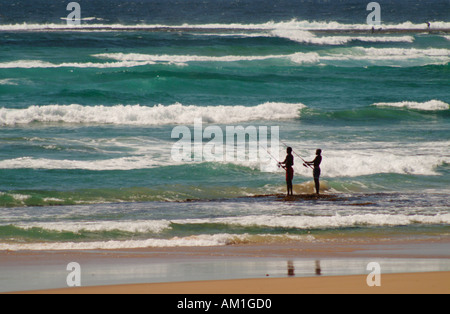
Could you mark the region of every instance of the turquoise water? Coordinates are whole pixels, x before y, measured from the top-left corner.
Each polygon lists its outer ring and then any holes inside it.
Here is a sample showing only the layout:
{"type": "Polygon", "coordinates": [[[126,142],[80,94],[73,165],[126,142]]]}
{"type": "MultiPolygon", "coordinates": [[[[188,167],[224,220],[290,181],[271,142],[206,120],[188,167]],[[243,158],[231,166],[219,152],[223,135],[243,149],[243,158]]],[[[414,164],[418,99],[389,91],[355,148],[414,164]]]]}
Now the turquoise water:
{"type": "MultiPolygon", "coordinates": [[[[188,6],[182,15],[170,2],[131,1],[118,7],[80,3],[84,19],[78,30],[64,25],[65,4],[56,2],[45,14],[35,14],[44,3],[40,0],[27,9],[1,4],[0,35],[0,228],[0,239],[6,248],[18,248],[19,243],[28,242],[33,250],[47,243],[66,249],[74,241],[82,247],[104,247],[107,240],[118,241],[116,247],[156,245],[203,245],[258,241],[254,236],[291,236],[300,241],[311,230],[345,230],[349,228],[399,228],[407,225],[409,232],[432,228],[433,233],[448,233],[450,170],[449,22],[447,1],[420,2],[400,1],[382,3],[384,28],[394,28],[394,32],[372,34],[365,22],[367,11],[358,2],[296,5],[284,2],[275,8],[273,2],[248,0],[239,5],[221,1],[208,1],[188,6]],[[323,149],[322,179],[325,192],[357,198],[356,203],[373,203],[369,206],[350,206],[348,201],[281,205],[271,199],[256,200],[239,198],[262,194],[284,193],[284,174],[273,160],[264,164],[249,159],[258,152],[249,149],[244,161],[218,162],[189,160],[180,162],[173,159],[172,148],[179,140],[171,136],[175,126],[185,126],[193,130],[195,118],[203,118],[203,128],[235,126],[279,127],[279,137],[305,159],[313,159],[316,148],[323,149]],[[303,217],[287,227],[283,215],[303,217]],[[210,200],[214,202],[185,203],[186,200],[210,200]],[[427,32],[425,21],[431,21],[433,32],[427,32]],[[324,223],[308,222],[318,216],[324,223]],[[198,242],[190,242],[189,236],[197,236],[198,242]],[[123,242],[137,237],[138,243],[123,242]]],[[[312,174],[296,156],[295,181],[297,193],[312,193],[312,174]]],[[[283,158],[285,147],[280,145],[277,156],[283,158]]]]}

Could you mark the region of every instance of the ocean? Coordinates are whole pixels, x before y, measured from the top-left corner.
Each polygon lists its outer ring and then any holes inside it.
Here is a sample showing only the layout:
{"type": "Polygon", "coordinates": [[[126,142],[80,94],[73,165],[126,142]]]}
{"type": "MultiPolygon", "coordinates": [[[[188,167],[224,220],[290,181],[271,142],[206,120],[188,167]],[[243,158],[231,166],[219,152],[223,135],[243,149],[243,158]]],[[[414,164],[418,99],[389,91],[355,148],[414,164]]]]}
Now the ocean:
{"type": "Polygon", "coordinates": [[[370,236],[380,240],[394,237],[421,238],[448,236],[450,229],[450,19],[449,0],[380,0],[381,25],[367,25],[367,1],[345,0],[314,1],[222,0],[117,0],[79,1],[81,25],[69,25],[68,1],[0,1],[0,250],[35,250],[110,249],[191,246],[212,246],[290,241],[309,242],[324,238],[370,236]],[[304,167],[301,158],[312,160],[318,147],[323,151],[321,184],[324,194],[334,197],[287,202],[274,194],[285,194],[285,173],[275,163],[285,157],[286,144],[295,150],[294,193],[313,194],[312,170],[304,167]],[[268,135],[280,139],[279,145],[264,161],[253,156],[262,156],[261,133],[237,138],[232,148],[244,147],[244,158],[219,158],[226,145],[226,132],[229,127],[270,131],[268,135]],[[174,147],[182,142],[176,130],[185,130],[184,139],[192,149],[182,158],[174,158],[174,147]],[[204,158],[212,138],[206,131],[215,130],[215,158],[204,158]],[[196,137],[195,121],[201,120],[200,137],[196,137]]]}

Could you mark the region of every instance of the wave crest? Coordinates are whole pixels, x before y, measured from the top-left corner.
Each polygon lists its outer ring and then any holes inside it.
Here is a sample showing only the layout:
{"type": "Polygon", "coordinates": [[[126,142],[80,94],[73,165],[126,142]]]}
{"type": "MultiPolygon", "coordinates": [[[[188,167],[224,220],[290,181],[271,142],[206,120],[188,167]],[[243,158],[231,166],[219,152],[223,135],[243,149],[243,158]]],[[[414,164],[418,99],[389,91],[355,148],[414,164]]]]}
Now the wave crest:
{"type": "Polygon", "coordinates": [[[416,110],[427,111],[440,111],[449,110],[450,106],[450,105],[442,101],[438,100],[429,100],[431,101],[423,102],[406,101],[398,102],[390,102],[392,103],[387,102],[377,103],[373,104],[373,106],[380,107],[386,107],[403,108],[416,110]]]}
{"type": "MultiPolygon", "coordinates": [[[[325,31],[343,31],[347,30],[360,31],[366,31],[371,30],[372,25],[364,24],[347,24],[334,21],[325,22],[293,19],[289,21],[277,22],[271,21],[263,23],[255,24],[232,23],[228,24],[221,23],[168,25],[160,24],[140,24],[134,25],[91,23],[93,24],[84,23],[81,25],[73,25],[49,23],[45,24],[33,24],[29,23],[0,25],[0,31],[24,31],[63,30],[72,31],[76,30],[81,31],[118,31],[122,30],[131,31],[135,30],[138,31],[163,31],[184,30],[188,31],[205,30],[238,30],[255,31],[281,29],[295,29],[312,31],[316,30],[325,31]]],[[[381,25],[384,30],[403,31],[409,30],[416,31],[428,30],[427,23],[421,23],[419,24],[406,21],[402,23],[381,25]]],[[[433,21],[430,26],[432,30],[443,30],[450,29],[450,22],[440,21],[433,21]]],[[[96,17],[96,20],[102,20],[96,17]]],[[[93,18],[88,19],[93,21],[93,18]]]]}
{"type": "Polygon", "coordinates": [[[277,120],[294,119],[299,117],[299,110],[306,106],[300,103],[295,104],[289,103],[266,102],[257,106],[248,107],[244,106],[207,106],[183,105],[179,103],[167,106],[159,105],[152,107],[137,105],[119,105],[111,107],[101,106],[62,105],[34,106],[24,109],[0,109],[0,126],[12,126],[21,124],[42,123],[96,124],[139,125],[161,125],[192,124],[196,118],[202,118],[206,122],[210,123],[225,124],[240,123],[248,121],[267,120],[277,120]]]}

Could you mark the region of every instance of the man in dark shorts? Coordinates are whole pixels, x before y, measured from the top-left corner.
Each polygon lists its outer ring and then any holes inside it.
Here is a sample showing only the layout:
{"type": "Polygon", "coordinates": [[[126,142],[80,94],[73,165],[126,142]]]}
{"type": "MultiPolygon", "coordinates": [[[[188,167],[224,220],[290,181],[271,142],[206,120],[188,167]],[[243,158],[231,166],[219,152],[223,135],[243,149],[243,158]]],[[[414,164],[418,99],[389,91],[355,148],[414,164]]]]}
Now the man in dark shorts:
{"type": "Polygon", "coordinates": [[[320,178],[321,172],[320,165],[322,161],[321,150],[322,149],[317,149],[316,152],[316,157],[313,161],[309,162],[306,162],[306,164],[311,166],[312,165],[314,166],[313,175],[315,184],[316,194],[319,194],[320,186],[320,178]]]}
{"type": "Polygon", "coordinates": [[[280,163],[280,167],[281,166],[286,170],[287,196],[293,195],[293,183],[292,183],[294,175],[294,169],[293,171],[294,162],[294,158],[292,154],[292,148],[288,146],[287,151],[287,155],[285,161],[280,163]],[[281,165],[286,165],[284,166],[281,165]]]}

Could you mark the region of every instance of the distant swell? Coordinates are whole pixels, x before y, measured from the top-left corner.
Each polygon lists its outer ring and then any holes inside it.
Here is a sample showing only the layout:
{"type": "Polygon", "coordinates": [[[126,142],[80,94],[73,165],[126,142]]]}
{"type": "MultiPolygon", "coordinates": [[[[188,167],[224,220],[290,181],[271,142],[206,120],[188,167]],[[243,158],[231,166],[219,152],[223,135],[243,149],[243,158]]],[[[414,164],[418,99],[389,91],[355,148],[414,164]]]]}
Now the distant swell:
{"type": "Polygon", "coordinates": [[[187,106],[178,103],[167,106],[159,105],[152,107],[137,105],[120,105],[112,107],[100,106],[63,105],[33,106],[26,109],[0,109],[0,126],[10,126],[34,123],[59,123],[82,124],[106,124],[129,125],[150,125],[193,124],[195,118],[202,118],[205,123],[238,123],[259,120],[273,120],[294,119],[300,116],[299,110],[306,107],[302,104],[278,103],[268,102],[260,105],[251,107],[239,106],[208,106],[204,107],[191,105],[187,106]]]}
{"type": "MultiPolygon", "coordinates": [[[[52,23],[46,24],[30,24],[26,23],[20,24],[0,25],[0,31],[42,31],[46,30],[89,31],[110,31],[124,30],[131,31],[135,30],[140,31],[153,31],[176,30],[194,31],[199,30],[241,30],[254,31],[281,29],[293,29],[313,31],[318,30],[339,31],[350,30],[367,31],[371,29],[371,25],[366,24],[346,24],[333,21],[326,22],[312,21],[292,19],[293,20],[282,22],[270,22],[255,24],[232,23],[228,24],[219,23],[201,24],[182,24],[176,25],[154,24],[141,24],[131,25],[117,24],[83,23],[79,25],[56,24],[52,23]]],[[[384,24],[380,26],[384,29],[401,31],[408,30],[427,30],[427,25],[424,23],[417,24],[410,22],[404,22],[396,24],[384,24]]],[[[431,30],[445,30],[450,28],[450,22],[436,21],[431,24],[431,30]]]]}

